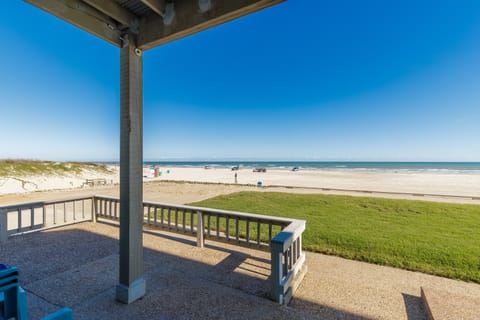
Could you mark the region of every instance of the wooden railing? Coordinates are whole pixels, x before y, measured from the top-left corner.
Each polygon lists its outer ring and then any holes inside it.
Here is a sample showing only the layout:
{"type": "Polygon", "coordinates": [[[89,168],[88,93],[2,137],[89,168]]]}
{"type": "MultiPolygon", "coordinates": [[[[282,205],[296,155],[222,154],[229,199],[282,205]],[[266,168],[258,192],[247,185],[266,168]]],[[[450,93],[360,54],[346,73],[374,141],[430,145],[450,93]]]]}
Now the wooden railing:
{"type": "Polygon", "coordinates": [[[305,221],[301,220],[295,220],[272,239],[271,244],[271,281],[272,297],[281,304],[288,303],[303,277],[306,266],[304,266],[305,259],[305,255],[302,250],[302,234],[306,226],[305,221]]]}
{"type": "Polygon", "coordinates": [[[92,220],[93,214],[93,197],[80,198],[51,201],[36,202],[4,206],[0,207],[0,242],[5,242],[8,237],[34,231],[42,230],[54,227],[92,220]]]}
{"type": "MultiPolygon", "coordinates": [[[[203,247],[205,240],[217,241],[271,252],[271,286],[272,298],[281,304],[288,303],[303,274],[302,269],[306,257],[302,251],[302,234],[305,229],[305,221],[271,216],[198,207],[150,202],[143,202],[144,225],[153,228],[159,228],[174,232],[196,236],[197,240],[197,246],[203,247]]],[[[70,199],[58,201],[39,202],[0,207],[0,242],[6,241],[8,237],[30,231],[41,230],[46,228],[90,220],[94,222],[98,219],[120,220],[120,202],[118,198],[103,196],[95,196],[86,198],[70,199]]]]}

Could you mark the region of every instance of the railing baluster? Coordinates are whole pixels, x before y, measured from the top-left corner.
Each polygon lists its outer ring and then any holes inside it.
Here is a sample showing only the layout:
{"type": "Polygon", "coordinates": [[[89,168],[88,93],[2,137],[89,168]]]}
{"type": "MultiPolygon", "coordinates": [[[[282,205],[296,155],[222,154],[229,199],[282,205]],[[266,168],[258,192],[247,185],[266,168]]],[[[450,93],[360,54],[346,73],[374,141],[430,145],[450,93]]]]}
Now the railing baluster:
{"type": "MultiPolygon", "coordinates": [[[[204,246],[204,231],[203,214],[201,211],[197,211],[196,213],[197,217],[197,246],[201,248],[205,247],[204,246]]],[[[191,217],[192,219],[191,224],[193,227],[193,211],[191,211],[191,217]]]]}
{"type": "Polygon", "coordinates": [[[292,266],[295,265],[297,258],[297,240],[294,240],[292,244],[292,266]]]}
{"type": "Polygon", "coordinates": [[[183,232],[186,232],[186,212],[187,211],[183,210],[182,223],[182,228],[183,232]]]}
{"type": "Polygon", "coordinates": [[[19,216],[17,218],[18,222],[17,220],[18,225],[17,228],[18,226],[18,231],[20,234],[22,227],[22,210],[19,208],[17,211],[17,215],[19,216]]]}
{"type": "Polygon", "coordinates": [[[269,228],[269,239],[268,243],[270,244],[270,242],[272,239],[272,223],[270,223],[268,224],[269,228]]]}
{"type": "Polygon", "coordinates": [[[35,214],[33,206],[31,209],[31,214],[30,218],[31,222],[30,220],[31,225],[30,229],[33,230],[35,225],[34,216],[35,214]]]}
{"type": "Polygon", "coordinates": [[[157,224],[157,220],[158,208],[156,205],[154,208],[154,223],[155,227],[157,224]]]}
{"type": "Polygon", "coordinates": [[[220,217],[221,219],[220,215],[217,214],[216,217],[216,234],[217,238],[220,238],[220,217]]]}
{"type": "Polygon", "coordinates": [[[147,213],[148,216],[147,221],[148,225],[151,225],[151,216],[150,218],[151,212],[150,214],[151,210],[151,206],[148,206],[147,209],[148,212],[147,213]]]}
{"type": "Polygon", "coordinates": [[[294,264],[293,261],[293,243],[288,250],[288,260],[290,261],[290,265],[288,266],[288,270],[291,270],[292,269],[294,264]]]}
{"type": "Polygon", "coordinates": [[[236,222],[235,220],[236,226],[236,241],[239,242],[239,221],[238,217],[235,218],[236,222]]]}
{"type": "Polygon", "coordinates": [[[299,258],[301,257],[303,248],[302,247],[302,243],[303,239],[301,238],[304,236],[300,235],[298,238],[298,254],[299,258]]]}
{"type": "Polygon", "coordinates": [[[73,204],[73,220],[76,221],[76,202],[74,199],[73,204]]]}
{"type": "Polygon", "coordinates": [[[94,224],[96,221],[96,199],[93,197],[91,201],[91,209],[90,207],[91,213],[91,220],[94,224]]]}
{"type": "Polygon", "coordinates": [[[114,217],[113,208],[114,201],[112,200],[110,200],[109,203],[109,212],[111,217],[114,217]]]}
{"type": "Polygon", "coordinates": [[[161,226],[165,225],[164,224],[164,209],[165,208],[161,207],[161,226]]]}
{"type": "Polygon", "coordinates": [[[247,218],[246,223],[246,243],[249,244],[250,244],[250,222],[247,218]]]}
{"type": "Polygon", "coordinates": [[[175,230],[178,231],[178,208],[175,208],[175,230]]]}
{"type": "Polygon", "coordinates": [[[210,213],[208,213],[207,220],[208,220],[207,225],[207,233],[210,238],[211,232],[211,217],[210,213]]]}
{"type": "Polygon", "coordinates": [[[47,223],[46,218],[47,220],[46,213],[47,215],[46,211],[46,207],[44,204],[42,207],[42,218],[43,226],[46,227],[47,225],[47,223]]]}
{"type": "Polygon", "coordinates": [[[190,211],[190,231],[193,235],[194,231],[194,212],[192,211],[190,211]]]}
{"type": "Polygon", "coordinates": [[[229,218],[230,217],[226,216],[226,239],[229,240],[229,218]]]}
{"type": "Polygon", "coordinates": [[[260,245],[261,245],[261,222],[259,221],[257,221],[257,244],[260,245]]]}
{"type": "Polygon", "coordinates": [[[168,211],[168,228],[171,229],[171,209],[169,206],[168,211]]]}

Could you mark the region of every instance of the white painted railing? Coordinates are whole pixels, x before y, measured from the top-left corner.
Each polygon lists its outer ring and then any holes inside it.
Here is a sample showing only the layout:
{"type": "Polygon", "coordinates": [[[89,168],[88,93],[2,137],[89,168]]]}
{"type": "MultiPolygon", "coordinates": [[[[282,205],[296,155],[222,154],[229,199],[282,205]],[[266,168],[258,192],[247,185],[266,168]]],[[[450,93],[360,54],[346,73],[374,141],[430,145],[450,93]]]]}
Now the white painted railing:
{"type": "MultiPolygon", "coordinates": [[[[272,298],[281,304],[288,303],[295,289],[295,283],[301,280],[301,273],[305,258],[302,248],[302,234],[305,229],[305,221],[255,214],[188,206],[167,204],[154,202],[143,202],[144,224],[149,227],[165,229],[171,232],[190,234],[197,237],[197,246],[203,247],[205,239],[233,244],[271,252],[271,278],[272,298]]],[[[8,237],[28,232],[85,221],[96,221],[97,219],[120,220],[120,202],[118,198],[103,196],[90,197],[55,201],[39,202],[0,207],[0,242],[6,242],[8,237]]]]}
{"type": "Polygon", "coordinates": [[[302,234],[305,229],[306,225],[305,221],[301,220],[295,220],[272,239],[271,244],[271,272],[272,295],[273,299],[281,304],[288,303],[303,277],[305,270],[304,270],[305,255],[302,250],[302,234]]]}
{"type": "Polygon", "coordinates": [[[93,201],[92,197],[69,199],[54,201],[47,201],[27,203],[4,206],[0,206],[0,242],[7,242],[8,237],[25,233],[35,231],[81,222],[92,220],[93,214],[93,201]]]}

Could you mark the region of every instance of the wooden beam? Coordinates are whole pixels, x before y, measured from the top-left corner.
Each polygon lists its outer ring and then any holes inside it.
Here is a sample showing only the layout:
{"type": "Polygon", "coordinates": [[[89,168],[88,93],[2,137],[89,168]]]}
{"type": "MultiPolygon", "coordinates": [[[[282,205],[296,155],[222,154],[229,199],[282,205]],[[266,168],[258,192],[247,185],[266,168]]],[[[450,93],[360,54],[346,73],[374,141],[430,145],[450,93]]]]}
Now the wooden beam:
{"type": "Polygon", "coordinates": [[[108,16],[117,21],[121,24],[130,28],[136,24],[134,23],[138,23],[138,17],[112,0],[82,0],[96,9],[108,16]]]}
{"type": "Polygon", "coordinates": [[[159,15],[162,16],[163,16],[165,8],[165,0],[141,0],[142,4],[143,3],[159,15]]]}
{"type": "Polygon", "coordinates": [[[121,47],[120,31],[117,28],[116,22],[101,12],[85,3],[79,0],[23,0],[45,11],[90,33],[116,46],[121,47]]]}
{"type": "Polygon", "coordinates": [[[286,0],[212,0],[212,8],[205,13],[201,13],[196,0],[189,1],[175,1],[175,20],[169,25],[164,25],[163,20],[160,16],[154,15],[147,16],[141,20],[138,44],[140,49],[145,50],[185,37],[254,12],[279,3],[286,0]]]}

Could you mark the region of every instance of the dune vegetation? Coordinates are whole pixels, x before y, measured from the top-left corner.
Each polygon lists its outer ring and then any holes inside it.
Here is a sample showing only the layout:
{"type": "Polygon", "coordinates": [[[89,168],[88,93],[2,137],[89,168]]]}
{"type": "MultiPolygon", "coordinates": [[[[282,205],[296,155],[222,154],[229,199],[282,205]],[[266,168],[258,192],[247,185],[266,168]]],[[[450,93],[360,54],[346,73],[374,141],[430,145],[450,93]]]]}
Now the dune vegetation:
{"type": "Polygon", "coordinates": [[[36,175],[55,175],[78,174],[85,170],[101,172],[102,173],[108,173],[110,172],[106,165],[86,162],[59,162],[47,161],[25,160],[8,160],[0,160],[0,176],[7,177],[22,177],[36,175]]]}

